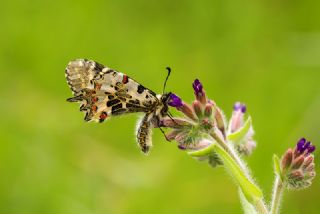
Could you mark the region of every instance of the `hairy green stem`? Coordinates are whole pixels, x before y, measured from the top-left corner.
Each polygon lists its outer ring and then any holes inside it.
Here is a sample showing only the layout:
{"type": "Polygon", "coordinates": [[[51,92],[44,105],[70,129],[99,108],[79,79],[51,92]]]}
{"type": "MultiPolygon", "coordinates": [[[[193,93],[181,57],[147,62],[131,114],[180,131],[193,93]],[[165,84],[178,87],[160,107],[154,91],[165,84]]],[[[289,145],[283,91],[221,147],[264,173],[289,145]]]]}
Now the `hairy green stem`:
{"type": "Polygon", "coordinates": [[[275,181],[273,189],[273,193],[271,207],[271,214],[278,214],[279,212],[280,205],[283,191],[284,189],[284,185],[279,175],[276,175],[275,181]]]}
{"type": "Polygon", "coordinates": [[[251,204],[253,205],[258,213],[264,214],[268,214],[268,211],[265,205],[265,204],[261,190],[252,182],[253,180],[250,175],[248,170],[236,153],[232,147],[223,139],[220,138],[215,132],[211,132],[210,134],[216,141],[223,150],[221,151],[218,146],[215,151],[219,154],[220,154],[220,158],[222,158],[225,164],[230,166],[226,167],[231,168],[234,162],[238,169],[230,171],[236,179],[237,181],[238,179],[238,184],[246,196],[248,198],[252,198],[251,204]],[[230,157],[230,159],[224,157],[223,151],[230,157]],[[261,195],[261,197],[256,198],[258,197],[256,196],[261,195]]]}
{"type": "Polygon", "coordinates": [[[269,213],[263,200],[264,199],[261,199],[257,201],[254,205],[254,206],[256,210],[259,214],[267,214],[269,213]]]}
{"type": "Polygon", "coordinates": [[[230,147],[225,140],[220,138],[213,130],[211,133],[210,131],[210,136],[214,139],[215,139],[218,144],[225,150],[238,165],[243,171],[246,174],[248,174],[246,168],[240,159],[235,153],[233,149],[233,148],[230,147]]]}

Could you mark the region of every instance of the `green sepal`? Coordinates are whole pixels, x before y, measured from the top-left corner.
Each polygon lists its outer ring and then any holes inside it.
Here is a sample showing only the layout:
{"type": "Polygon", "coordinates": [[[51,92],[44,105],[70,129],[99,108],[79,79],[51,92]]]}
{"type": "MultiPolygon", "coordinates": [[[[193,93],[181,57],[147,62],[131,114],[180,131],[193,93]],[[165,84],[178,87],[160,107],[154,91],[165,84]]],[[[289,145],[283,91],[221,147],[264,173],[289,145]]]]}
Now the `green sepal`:
{"type": "Polygon", "coordinates": [[[242,127],[235,132],[228,134],[227,138],[229,142],[230,141],[231,141],[237,144],[238,143],[242,142],[241,141],[246,135],[249,131],[252,124],[252,120],[250,116],[248,118],[242,127]]]}

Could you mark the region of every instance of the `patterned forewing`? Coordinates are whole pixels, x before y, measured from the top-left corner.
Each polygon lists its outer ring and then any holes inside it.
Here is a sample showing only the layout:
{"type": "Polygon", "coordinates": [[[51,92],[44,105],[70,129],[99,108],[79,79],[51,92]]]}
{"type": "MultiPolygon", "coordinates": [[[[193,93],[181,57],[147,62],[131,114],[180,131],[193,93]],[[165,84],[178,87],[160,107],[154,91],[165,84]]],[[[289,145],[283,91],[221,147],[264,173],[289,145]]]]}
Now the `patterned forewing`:
{"type": "Polygon", "coordinates": [[[79,59],[80,60],[71,61],[66,68],[66,79],[74,95],[75,96],[67,100],[71,102],[80,102],[80,111],[86,112],[85,121],[104,121],[107,117],[133,112],[150,112],[154,110],[158,104],[158,100],[156,97],[155,93],[138,83],[124,74],[111,69],[91,60],[79,59]]]}

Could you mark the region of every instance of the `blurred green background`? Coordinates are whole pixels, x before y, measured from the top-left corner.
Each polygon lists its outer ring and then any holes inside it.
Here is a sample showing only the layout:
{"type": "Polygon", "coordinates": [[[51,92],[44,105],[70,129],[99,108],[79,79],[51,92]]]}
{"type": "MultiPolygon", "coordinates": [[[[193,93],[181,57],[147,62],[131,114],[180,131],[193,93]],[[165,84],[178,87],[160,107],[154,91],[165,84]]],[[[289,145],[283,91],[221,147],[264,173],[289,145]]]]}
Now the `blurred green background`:
{"type": "MultiPolygon", "coordinates": [[[[242,213],[236,187],[222,168],[212,170],[206,163],[199,163],[177,149],[175,144],[166,142],[159,130],[155,130],[153,136],[154,147],[149,156],[141,155],[135,143],[134,132],[137,115],[130,115],[117,118],[102,124],[85,123],[78,105],[65,102],[71,94],[64,77],[64,69],[69,61],[78,58],[87,58],[95,60],[127,74],[160,94],[166,73],[165,66],[171,66],[173,71],[167,87],[187,101],[194,99],[191,84],[196,77],[202,81],[209,96],[216,101],[229,117],[235,100],[246,103],[255,126],[258,148],[247,161],[269,201],[273,179],[272,164],[272,153],[280,155],[289,147],[293,147],[300,137],[304,136],[320,147],[319,117],[320,101],[320,14],[320,5],[319,1],[234,0],[174,1],[130,0],[108,1],[99,0],[81,1],[2,0],[0,10],[0,104],[1,114],[0,135],[0,213],[42,214],[145,213],[242,213]]],[[[282,213],[319,213],[320,182],[317,176],[311,188],[302,191],[285,193],[282,213]]],[[[316,152],[316,163],[320,161],[319,152],[316,152]]]]}

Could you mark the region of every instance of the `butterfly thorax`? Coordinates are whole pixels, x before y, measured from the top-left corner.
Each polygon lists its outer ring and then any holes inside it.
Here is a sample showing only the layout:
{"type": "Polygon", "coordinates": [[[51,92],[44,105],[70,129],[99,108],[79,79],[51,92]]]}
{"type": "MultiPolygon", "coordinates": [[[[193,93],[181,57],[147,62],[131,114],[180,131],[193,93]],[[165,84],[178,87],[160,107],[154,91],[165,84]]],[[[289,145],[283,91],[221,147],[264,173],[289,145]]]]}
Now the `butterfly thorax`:
{"type": "Polygon", "coordinates": [[[161,117],[163,117],[167,116],[168,112],[168,103],[170,99],[171,92],[167,92],[169,93],[165,93],[161,95],[157,95],[158,101],[159,99],[159,105],[158,103],[159,107],[158,107],[159,109],[159,114],[157,114],[161,117]]]}

